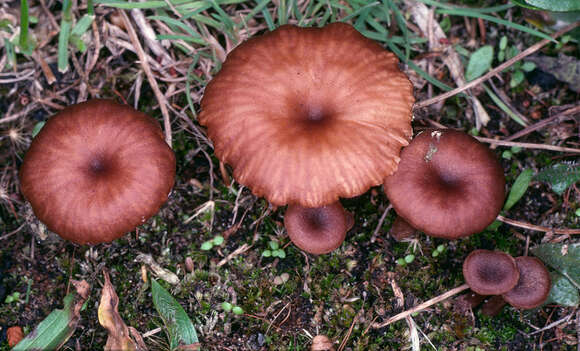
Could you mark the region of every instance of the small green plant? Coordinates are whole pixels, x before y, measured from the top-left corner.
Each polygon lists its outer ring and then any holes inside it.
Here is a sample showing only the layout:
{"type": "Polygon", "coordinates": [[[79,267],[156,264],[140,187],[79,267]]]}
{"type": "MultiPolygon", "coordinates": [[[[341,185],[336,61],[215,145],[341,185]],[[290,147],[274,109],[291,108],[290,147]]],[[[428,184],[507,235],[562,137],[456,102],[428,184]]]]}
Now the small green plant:
{"type": "Polygon", "coordinates": [[[269,244],[270,249],[267,249],[262,252],[262,256],[265,257],[272,257],[285,258],[286,254],[283,248],[280,248],[279,243],[276,241],[270,241],[269,244]]]}
{"type": "MultiPolygon", "coordinates": [[[[525,62],[517,61],[511,67],[507,68],[512,71],[512,74],[510,82],[510,87],[515,88],[523,82],[525,78],[525,72],[529,72],[535,69],[536,65],[532,62],[525,62]]],[[[500,40],[499,47],[499,51],[497,57],[498,61],[501,62],[508,60],[514,57],[519,53],[519,49],[514,46],[508,46],[508,40],[506,36],[503,36],[500,40]]]]}
{"type": "Polygon", "coordinates": [[[244,313],[243,309],[241,307],[237,306],[233,306],[231,303],[227,302],[222,302],[221,306],[224,311],[228,313],[232,312],[233,313],[236,315],[240,315],[244,313]]]}
{"type": "Polygon", "coordinates": [[[415,258],[415,255],[413,254],[409,254],[404,257],[405,258],[400,258],[396,260],[396,263],[401,266],[404,266],[413,262],[415,258]]]}
{"type": "Polygon", "coordinates": [[[213,239],[205,242],[201,244],[201,250],[206,251],[207,251],[211,250],[214,246],[218,246],[222,245],[224,241],[224,237],[220,235],[216,235],[213,239]]]}
{"type": "Polygon", "coordinates": [[[13,292],[13,293],[7,296],[6,297],[4,302],[8,304],[11,303],[15,302],[16,303],[20,301],[20,293],[18,292],[13,292]]]}
{"type": "Polygon", "coordinates": [[[511,150],[507,150],[503,151],[502,156],[502,158],[510,160],[513,156],[514,155],[518,153],[522,150],[522,148],[517,146],[513,146],[509,149],[511,150]]]}
{"type": "Polygon", "coordinates": [[[432,252],[432,257],[436,257],[440,255],[445,249],[445,245],[441,244],[439,245],[438,245],[436,249],[432,252]]]}

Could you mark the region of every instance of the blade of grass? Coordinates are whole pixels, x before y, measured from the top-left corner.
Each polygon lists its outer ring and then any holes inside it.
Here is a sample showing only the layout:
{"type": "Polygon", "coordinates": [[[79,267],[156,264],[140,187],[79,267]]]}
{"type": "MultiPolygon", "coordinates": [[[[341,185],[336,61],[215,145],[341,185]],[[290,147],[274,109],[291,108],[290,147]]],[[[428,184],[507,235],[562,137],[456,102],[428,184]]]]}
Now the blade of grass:
{"type": "Polygon", "coordinates": [[[437,10],[437,14],[445,14],[478,18],[506,26],[529,34],[537,37],[555,42],[557,42],[556,40],[552,39],[549,35],[525,26],[492,16],[481,13],[478,13],[471,10],[459,9],[443,9],[441,10],[437,10]]]}
{"type": "Polygon", "coordinates": [[[20,22],[20,31],[18,45],[21,50],[24,54],[28,55],[32,54],[29,39],[29,11],[28,0],[21,0],[20,9],[21,9],[20,22]]]}
{"type": "Polygon", "coordinates": [[[68,45],[69,43],[72,25],[72,0],[64,0],[63,4],[63,8],[61,24],[58,43],[58,68],[59,72],[63,73],[67,71],[68,67],[68,45]]]}
{"type": "Polygon", "coordinates": [[[87,14],[90,16],[94,16],[94,9],[93,0],[87,0],[87,14]]]}
{"type": "Polygon", "coordinates": [[[199,33],[196,32],[191,28],[179,20],[169,17],[156,15],[158,16],[149,16],[146,18],[154,20],[159,20],[173,27],[172,29],[177,28],[181,29],[183,31],[191,36],[192,38],[197,39],[202,39],[199,33]]]}
{"type": "Polygon", "coordinates": [[[361,16],[362,13],[368,9],[380,5],[380,1],[376,1],[363,6],[362,6],[354,11],[348,15],[340,19],[339,21],[344,22],[348,21],[358,16],[361,16]]]}
{"type": "Polygon", "coordinates": [[[484,8],[475,8],[459,7],[446,4],[442,3],[432,0],[417,0],[428,5],[439,7],[441,8],[453,10],[458,9],[467,9],[474,12],[487,13],[499,12],[504,11],[517,5],[512,3],[484,8]]]}
{"type": "Polygon", "coordinates": [[[277,28],[276,27],[273,19],[270,14],[270,10],[269,12],[268,8],[263,8],[261,12],[268,26],[268,28],[271,32],[272,31],[277,28]]]}
{"type": "MultiPolygon", "coordinates": [[[[208,44],[205,40],[196,38],[189,36],[184,35],[168,34],[164,34],[162,35],[156,35],[156,39],[159,40],[181,40],[201,45],[208,45],[208,44]]],[[[173,43],[171,44],[175,44],[177,43],[173,43]]]]}
{"type": "Polygon", "coordinates": [[[286,2],[286,0],[280,0],[279,3],[277,10],[278,20],[279,27],[288,23],[288,10],[286,2]]]}
{"type": "Polygon", "coordinates": [[[523,126],[523,127],[527,127],[529,125],[524,121],[518,116],[506,105],[503,102],[495,93],[484,84],[482,84],[485,90],[488,95],[496,105],[517,123],[523,126]]]}
{"type": "Polygon", "coordinates": [[[259,13],[261,13],[264,8],[269,4],[271,0],[260,0],[260,1],[257,6],[252,9],[243,19],[237,26],[239,28],[243,27],[243,23],[247,23],[254,17],[259,13]]]}
{"type": "Polygon", "coordinates": [[[389,6],[391,10],[395,15],[395,19],[399,28],[403,34],[405,49],[405,58],[404,63],[408,62],[410,55],[410,49],[409,32],[407,28],[407,24],[402,14],[396,5],[392,1],[388,1],[389,6]]]}
{"type": "MultiPolygon", "coordinates": [[[[407,63],[412,69],[424,79],[441,89],[447,91],[451,90],[452,88],[435,78],[430,76],[429,74],[416,65],[413,61],[409,60],[407,63]]],[[[389,48],[394,53],[398,56],[401,61],[404,57],[403,53],[401,52],[395,44],[390,41],[386,41],[389,48]]],[[[464,94],[461,96],[465,96],[464,94]]]]}
{"type": "Polygon", "coordinates": [[[165,1],[156,1],[134,2],[130,3],[126,1],[122,0],[97,0],[98,5],[99,4],[122,9],[151,9],[162,8],[169,7],[165,1]]]}

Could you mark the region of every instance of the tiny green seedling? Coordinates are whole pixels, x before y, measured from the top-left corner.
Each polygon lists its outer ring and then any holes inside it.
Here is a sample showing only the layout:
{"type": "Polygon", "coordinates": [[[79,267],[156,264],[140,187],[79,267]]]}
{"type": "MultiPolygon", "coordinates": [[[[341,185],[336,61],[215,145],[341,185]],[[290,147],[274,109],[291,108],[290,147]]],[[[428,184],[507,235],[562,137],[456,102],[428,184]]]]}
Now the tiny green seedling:
{"type": "MultiPolygon", "coordinates": [[[[534,70],[537,66],[532,62],[525,62],[517,61],[508,69],[512,71],[512,76],[510,82],[510,87],[515,88],[523,82],[525,78],[525,72],[530,72],[534,70]]],[[[508,60],[514,57],[519,53],[519,49],[514,46],[508,46],[508,40],[506,36],[503,36],[500,40],[499,47],[499,51],[497,57],[498,61],[501,62],[508,60]]]]}
{"type": "Polygon", "coordinates": [[[278,242],[276,241],[270,241],[269,244],[270,249],[267,249],[262,252],[262,256],[265,257],[272,257],[285,258],[286,256],[285,251],[281,248],[280,247],[278,242]]]}
{"type": "Polygon", "coordinates": [[[415,258],[415,255],[413,254],[409,254],[404,257],[405,258],[400,258],[396,260],[396,263],[401,266],[405,266],[413,262],[415,258]]]}
{"type": "Polygon", "coordinates": [[[510,160],[513,156],[514,155],[518,153],[522,150],[522,148],[517,146],[513,146],[510,150],[507,150],[503,151],[502,156],[502,158],[510,160]]]}
{"type": "Polygon", "coordinates": [[[215,246],[220,246],[224,241],[224,237],[220,235],[216,235],[213,239],[205,242],[201,244],[201,250],[205,251],[209,251],[210,250],[215,246]]]}
{"type": "Polygon", "coordinates": [[[445,245],[441,244],[439,245],[438,245],[436,249],[432,252],[432,257],[438,257],[445,249],[445,245]]]}
{"type": "Polygon", "coordinates": [[[242,315],[244,312],[242,308],[238,306],[233,306],[231,303],[227,302],[222,302],[221,306],[223,311],[229,313],[231,312],[235,314],[236,315],[242,315]]]}
{"type": "Polygon", "coordinates": [[[11,303],[15,302],[16,303],[20,301],[20,293],[18,292],[14,292],[10,295],[6,296],[6,297],[4,302],[8,304],[11,303]]]}

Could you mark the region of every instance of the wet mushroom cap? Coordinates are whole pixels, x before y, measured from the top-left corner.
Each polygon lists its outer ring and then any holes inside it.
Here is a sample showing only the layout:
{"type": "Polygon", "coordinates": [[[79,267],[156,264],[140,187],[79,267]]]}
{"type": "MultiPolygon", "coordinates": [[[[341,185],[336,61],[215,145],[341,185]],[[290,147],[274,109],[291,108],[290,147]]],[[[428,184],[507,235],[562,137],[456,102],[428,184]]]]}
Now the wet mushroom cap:
{"type": "Polygon", "coordinates": [[[24,158],[19,174],[22,193],[30,203],[35,214],[48,228],[65,239],[81,244],[88,243],[92,244],[111,241],[132,230],[155,214],[167,199],[174,182],[176,162],[172,149],[165,143],[159,124],[152,118],[128,106],[109,100],[92,100],[67,107],[49,119],[38,135],[34,139],[24,158]]]}
{"type": "Polygon", "coordinates": [[[505,301],[514,307],[524,309],[531,309],[540,306],[548,297],[551,287],[551,281],[549,273],[542,261],[534,257],[522,256],[515,259],[520,275],[519,281],[513,289],[502,295],[505,301]]]}
{"type": "Polygon", "coordinates": [[[495,295],[502,294],[514,288],[518,282],[519,274],[514,258],[504,252],[485,250],[480,249],[470,253],[464,261],[463,266],[463,273],[465,281],[473,291],[481,295],[495,295]]]}
{"type": "Polygon", "coordinates": [[[377,43],[364,37],[349,24],[334,23],[322,28],[302,28],[286,25],[264,35],[247,40],[229,54],[220,71],[207,86],[201,104],[200,123],[206,127],[218,158],[231,166],[236,180],[250,188],[256,196],[262,196],[275,205],[297,204],[306,207],[318,207],[335,202],[340,197],[351,197],[364,193],[368,188],[379,184],[396,169],[401,147],[407,144],[411,134],[412,84],[399,69],[397,58],[377,43]]]}
{"type": "Polygon", "coordinates": [[[339,247],[345,239],[346,233],[352,223],[349,222],[348,214],[339,202],[329,205],[317,208],[308,208],[297,205],[289,205],[284,216],[284,224],[290,238],[295,245],[304,251],[314,254],[325,254],[330,252],[339,247]]]}
{"type": "Polygon", "coordinates": [[[409,145],[402,150],[400,163],[396,172],[385,179],[384,188],[387,196],[398,214],[414,227],[431,236],[452,239],[470,235],[482,231],[494,220],[501,209],[505,198],[505,181],[502,167],[493,153],[485,146],[472,137],[462,132],[449,129],[427,130],[416,136],[409,145]]]}

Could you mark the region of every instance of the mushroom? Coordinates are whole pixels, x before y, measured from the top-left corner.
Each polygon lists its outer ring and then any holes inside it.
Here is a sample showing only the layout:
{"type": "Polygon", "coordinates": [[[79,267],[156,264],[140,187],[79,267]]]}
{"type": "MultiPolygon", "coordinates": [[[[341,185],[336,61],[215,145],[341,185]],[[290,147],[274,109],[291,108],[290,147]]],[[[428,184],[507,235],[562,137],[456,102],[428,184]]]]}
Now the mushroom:
{"type": "Polygon", "coordinates": [[[347,232],[353,224],[353,220],[338,201],[333,204],[315,208],[308,208],[297,205],[289,205],[284,217],[284,224],[290,238],[294,244],[304,251],[317,255],[329,253],[340,246],[344,240],[347,232]]]}
{"type": "Polygon", "coordinates": [[[401,161],[396,172],[385,180],[384,187],[386,194],[397,213],[411,225],[431,236],[452,239],[470,235],[482,231],[494,220],[501,209],[505,198],[505,181],[502,168],[495,156],[489,149],[472,137],[462,132],[449,129],[436,129],[423,131],[401,152],[401,161]]]}
{"type": "Polygon", "coordinates": [[[519,272],[519,281],[515,287],[502,295],[505,301],[514,307],[524,309],[531,309],[539,306],[544,303],[548,296],[551,288],[551,281],[549,273],[542,261],[535,257],[521,256],[515,259],[519,272]]]}
{"type": "Polygon", "coordinates": [[[519,276],[518,268],[513,257],[503,252],[478,249],[470,253],[464,261],[463,266],[463,274],[466,282],[473,291],[481,295],[497,295],[505,293],[514,288],[518,282],[519,276]]]}
{"type": "Polygon", "coordinates": [[[49,229],[64,238],[79,244],[109,242],[129,232],[155,214],[167,199],[174,182],[176,160],[171,148],[165,143],[161,129],[154,119],[128,106],[109,100],[89,100],[66,108],[51,118],[35,138],[25,156],[19,175],[22,193],[30,203],[35,214],[49,229]]]}
{"type": "Polygon", "coordinates": [[[396,169],[401,147],[408,144],[411,134],[412,84],[399,69],[397,58],[377,43],[364,37],[350,25],[343,23],[333,23],[322,28],[302,28],[286,25],[264,35],[250,39],[230,52],[220,71],[207,86],[201,102],[200,123],[205,126],[219,159],[232,167],[234,178],[251,189],[256,196],[263,196],[272,204],[280,206],[290,204],[313,208],[335,203],[341,197],[354,197],[379,184],[396,169]]]}
{"type": "Polygon", "coordinates": [[[200,123],[205,126],[219,159],[232,167],[234,178],[251,189],[256,196],[263,197],[276,206],[293,205],[309,208],[318,208],[335,203],[342,197],[354,197],[379,184],[397,168],[401,146],[407,145],[412,133],[411,124],[413,97],[411,83],[399,69],[397,58],[377,43],[364,37],[350,25],[343,23],[333,23],[322,28],[301,28],[287,24],[267,34],[247,40],[230,52],[220,71],[207,86],[201,102],[200,123]]]}

